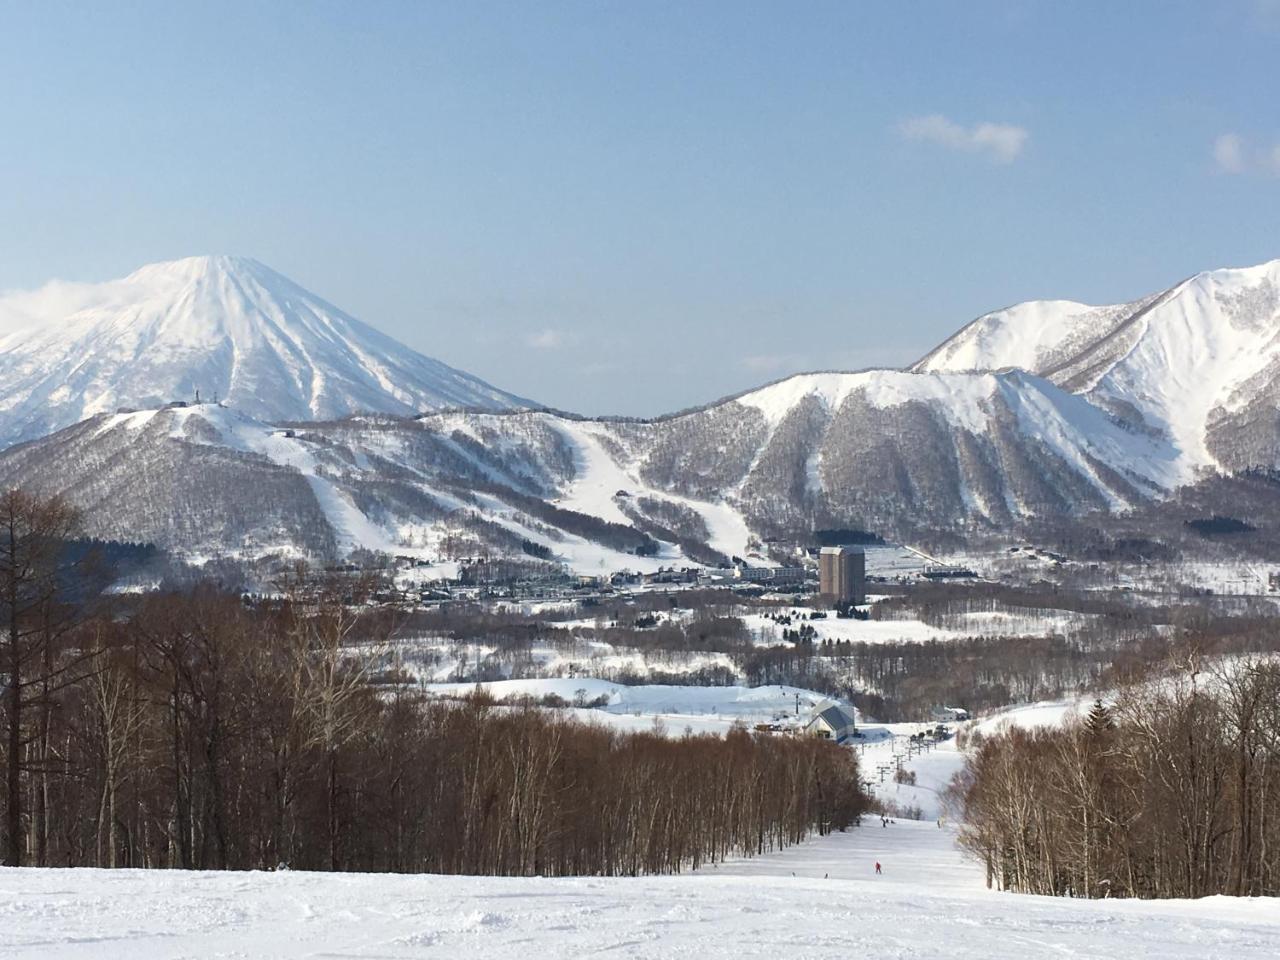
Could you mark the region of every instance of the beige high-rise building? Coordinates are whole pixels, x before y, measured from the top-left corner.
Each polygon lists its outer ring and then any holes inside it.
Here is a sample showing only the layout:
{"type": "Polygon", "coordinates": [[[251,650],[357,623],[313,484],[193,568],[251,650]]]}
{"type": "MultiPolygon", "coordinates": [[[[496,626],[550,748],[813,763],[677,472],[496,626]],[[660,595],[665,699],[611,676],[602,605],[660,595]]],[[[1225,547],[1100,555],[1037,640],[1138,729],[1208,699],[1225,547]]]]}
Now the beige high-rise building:
{"type": "Polygon", "coordinates": [[[819,596],[822,601],[837,606],[866,603],[865,582],[865,554],[861,549],[847,546],[822,547],[819,556],[819,596]]]}

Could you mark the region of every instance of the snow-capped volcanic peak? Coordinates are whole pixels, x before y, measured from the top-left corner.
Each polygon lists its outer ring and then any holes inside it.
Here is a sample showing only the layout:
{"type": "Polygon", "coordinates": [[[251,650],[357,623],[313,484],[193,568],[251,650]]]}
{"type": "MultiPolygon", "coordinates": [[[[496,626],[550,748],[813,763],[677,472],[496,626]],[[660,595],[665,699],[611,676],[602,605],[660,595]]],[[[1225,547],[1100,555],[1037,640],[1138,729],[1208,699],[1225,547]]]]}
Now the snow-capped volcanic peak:
{"type": "Polygon", "coordinates": [[[453,407],[514,408],[532,404],[408,348],[359,321],[255,260],[228,256],[204,256],[148,265],[120,280],[96,284],[53,284],[36,292],[0,297],[0,321],[8,331],[0,340],[0,444],[27,439],[117,407],[147,407],[196,396],[214,397],[263,420],[326,419],[361,411],[402,414],[453,407]]]}

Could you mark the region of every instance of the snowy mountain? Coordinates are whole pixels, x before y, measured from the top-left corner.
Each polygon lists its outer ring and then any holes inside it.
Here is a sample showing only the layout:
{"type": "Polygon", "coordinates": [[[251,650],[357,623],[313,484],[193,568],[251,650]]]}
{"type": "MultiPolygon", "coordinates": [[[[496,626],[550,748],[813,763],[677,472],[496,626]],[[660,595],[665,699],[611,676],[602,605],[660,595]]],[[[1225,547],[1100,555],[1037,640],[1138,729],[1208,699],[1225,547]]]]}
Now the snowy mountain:
{"type": "Polygon", "coordinates": [[[1124,510],[1170,488],[1177,479],[1172,468],[1173,450],[1161,439],[1129,432],[1088,403],[1039,378],[1019,372],[972,374],[914,374],[892,370],[857,373],[799,375],[701,411],[632,430],[647,433],[640,475],[665,488],[732,502],[761,537],[785,536],[817,528],[856,527],[905,537],[923,531],[968,531],[1005,526],[1022,516],[1074,516],[1093,510],[1124,510]]]}
{"type": "Polygon", "coordinates": [[[538,554],[552,551],[583,567],[613,561],[650,543],[643,533],[558,508],[545,500],[573,474],[573,452],[555,432],[543,429],[535,413],[509,417],[512,437],[485,445],[449,425],[488,419],[476,414],[444,416],[433,429],[416,420],[378,416],[280,429],[218,404],[205,404],[102,415],[0,454],[0,485],[24,484],[39,491],[62,493],[84,510],[89,534],[110,539],[149,541],[186,557],[230,556],[249,559],[274,552],[332,561],[358,548],[431,557],[538,554]]]}
{"type": "Polygon", "coordinates": [[[922,373],[1022,368],[1085,398],[1135,429],[1165,439],[1177,448],[1180,478],[1185,482],[1207,471],[1280,466],[1280,259],[1253,268],[1212,270],[1189,278],[1160,293],[1121,305],[1096,307],[1064,301],[1042,301],[1020,304],[979,318],[914,365],[911,370],[922,373]]]}
{"type": "Polygon", "coordinates": [[[585,572],[622,568],[645,569],[688,560],[711,563],[762,549],[769,538],[804,539],[814,529],[855,527],[905,537],[940,531],[956,536],[999,529],[1026,517],[1067,517],[1132,508],[1164,493],[1176,481],[1175,450],[1162,439],[1128,431],[1089,403],[1024,372],[942,375],[878,372],[798,376],[707,408],[655,421],[586,420],[540,411],[506,413],[440,412],[413,419],[365,416],[283,429],[215,404],[102,415],[0,454],[0,485],[19,483],[66,495],[84,509],[92,533],[105,538],[148,540],[187,556],[257,556],[278,551],[331,559],[358,547],[435,559],[494,554],[559,560],[585,572]]]}
{"type": "MultiPolygon", "coordinates": [[[[85,510],[91,533],[106,538],[149,541],[188,556],[294,554],[333,559],[360,548],[439,559],[501,555],[560,561],[584,572],[695,561],[708,563],[768,550],[770,542],[803,540],[819,529],[856,528],[895,538],[957,543],[1029,525],[1060,532],[1183,500],[1205,516],[1238,510],[1266,518],[1270,499],[1232,504],[1240,489],[1206,476],[1280,464],[1280,263],[1206,273],[1134,303],[1099,308],[1061,300],[1023,304],[979,318],[908,371],[803,374],[694,410],[652,420],[588,419],[538,410],[435,410],[411,417],[380,414],[331,419],[351,408],[399,413],[445,405],[519,406],[523,402],[406,351],[253,262],[216,259],[161,265],[100,289],[60,335],[48,328],[5,341],[0,371],[33,386],[8,395],[13,431],[37,429],[47,403],[49,420],[150,400],[139,412],[108,412],[0,453],[0,485],[19,484],[65,494],[85,510]],[[154,402],[199,385],[229,402],[173,407],[154,402]],[[124,397],[147,372],[166,387],[124,397]],[[83,345],[78,366],[67,344],[83,345]]],[[[1179,529],[1176,510],[1161,521],[1179,529]]]]}
{"type": "Polygon", "coordinates": [[[173,401],[215,397],[251,416],[268,421],[329,419],[363,411],[403,414],[453,407],[504,409],[532,406],[529,402],[411,350],[352,317],[251,258],[216,256],[191,258],[146,266],[120,280],[97,284],[53,284],[37,292],[0,297],[0,364],[0,445],[38,437],[91,416],[123,407],[151,407],[173,401]]]}

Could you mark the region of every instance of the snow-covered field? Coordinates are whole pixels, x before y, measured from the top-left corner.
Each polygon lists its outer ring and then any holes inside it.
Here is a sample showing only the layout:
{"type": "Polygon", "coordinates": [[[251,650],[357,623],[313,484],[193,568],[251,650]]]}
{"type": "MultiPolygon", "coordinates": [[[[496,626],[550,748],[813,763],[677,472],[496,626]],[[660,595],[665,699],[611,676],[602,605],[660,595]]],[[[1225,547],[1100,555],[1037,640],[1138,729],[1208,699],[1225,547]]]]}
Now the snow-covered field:
{"type": "Polygon", "coordinates": [[[782,631],[786,629],[797,629],[803,625],[811,626],[816,634],[816,643],[826,640],[868,643],[913,642],[954,639],[965,634],[927,624],[918,620],[862,620],[837,618],[833,615],[818,620],[794,619],[790,626],[781,625],[762,614],[749,614],[741,617],[760,644],[765,645],[783,644],[782,631]]]}
{"type": "MultiPolygon", "coordinates": [[[[716,666],[736,672],[732,658],[722,653],[694,651],[642,651],[615,647],[606,642],[585,639],[576,643],[532,646],[517,659],[510,655],[496,666],[505,673],[531,678],[593,675],[624,671],[644,675],[660,670],[666,673],[688,673],[716,666]]],[[[470,675],[476,664],[498,651],[492,644],[461,642],[441,637],[421,637],[397,640],[388,652],[389,659],[416,680],[427,684],[448,682],[460,676],[470,675]]]]}
{"type": "MultiPolygon", "coordinates": [[[[793,619],[790,630],[806,625],[814,629],[817,642],[889,643],[942,641],[981,636],[1040,636],[1066,633],[1088,619],[1083,616],[1067,614],[1047,615],[1038,612],[1019,615],[998,611],[958,614],[956,626],[937,626],[914,618],[875,620],[844,619],[830,615],[825,619],[793,619]]],[[[762,644],[784,643],[780,636],[786,627],[760,613],[742,615],[744,622],[762,644]]]]}
{"type": "Polygon", "coordinates": [[[987,737],[1011,728],[1031,729],[1060,726],[1073,716],[1085,716],[1092,707],[1095,697],[1071,697],[1062,699],[1019,705],[970,722],[967,729],[987,737]]]}
{"type": "MultiPolygon", "coordinates": [[[[577,719],[625,730],[649,730],[658,725],[677,737],[688,729],[697,733],[724,733],[736,723],[754,724],[784,718],[808,717],[810,709],[826,699],[822,694],[800,688],[779,685],[753,688],[736,686],[714,687],[687,685],[627,685],[586,677],[576,678],[498,681],[481,685],[488,694],[499,700],[528,696],[540,699],[552,694],[570,703],[582,704],[605,697],[605,705],[595,709],[575,709],[577,719]]],[[[466,696],[477,690],[474,683],[425,684],[426,692],[440,696],[466,696]]]]}
{"type": "Polygon", "coordinates": [[[1272,960],[1280,949],[1280,902],[1216,897],[1195,901],[1081,901],[989,892],[980,867],[954,849],[951,832],[932,823],[898,822],[884,829],[873,818],[862,827],[773,854],[672,877],[543,879],[290,873],[206,873],[38,869],[0,870],[0,955],[15,960],[250,958],[293,960],[328,958],[478,958],[534,960],[599,956],[712,960],[754,958],[950,958],[954,960],[1077,958],[1272,960]]]}
{"type": "Polygon", "coordinates": [[[1208,590],[1219,596],[1277,596],[1277,592],[1270,587],[1270,576],[1280,570],[1277,565],[1241,559],[1229,562],[1183,562],[1133,569],[1121,569],[1114,577],[1115,581],[1138,590],[1165,593],[1182,594],[1189,590],[1208,590]]]}
{"type": "MultiPolygon", "coordinates": [[[[599,707],[569,707],[564,710],[579,721],[623,732],[657,732],[673,737],[695,734],[725,735],[736,726],[775,723],[783,729],[795,729],[807,722],[814,707],[829,700],[823,694],[797,687],[778,685],[751,688],[738,686],[714,687],[691,685],[627,685],[591,678],[553,678],[547,679],[497,681],[480,685],[489,695],[501,701],[529,696],[538,700],[552,694],[570,704],[588,703],[602,697],[608,701],[599,707]]],[[[423,690],[438,697],[466,696],[477,690],[474,683],[441,683],[424,685],[423,690]]],[[[877,727],[867,733],[869,739],[891,738],[888,728],[877,727]]],[[[902,725],[914,732],[918,725],[902,725]]],[[[846,705],[856,716],[858,711],[846,705]]]]}

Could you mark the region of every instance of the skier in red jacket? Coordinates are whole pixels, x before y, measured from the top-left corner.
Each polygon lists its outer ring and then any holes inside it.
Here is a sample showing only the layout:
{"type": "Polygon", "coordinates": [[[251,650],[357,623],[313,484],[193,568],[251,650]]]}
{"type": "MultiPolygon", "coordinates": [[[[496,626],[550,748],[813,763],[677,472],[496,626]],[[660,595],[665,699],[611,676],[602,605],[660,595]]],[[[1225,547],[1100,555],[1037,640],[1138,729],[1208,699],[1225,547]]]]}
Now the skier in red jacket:
{"type": "Polygon", "coordinates": [[[877,861],[875,864],[875,872],[877,876],[882,874],[881,864],[877,861]]]}

